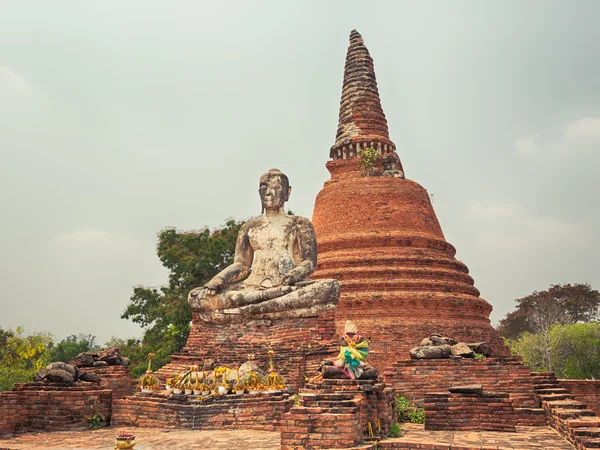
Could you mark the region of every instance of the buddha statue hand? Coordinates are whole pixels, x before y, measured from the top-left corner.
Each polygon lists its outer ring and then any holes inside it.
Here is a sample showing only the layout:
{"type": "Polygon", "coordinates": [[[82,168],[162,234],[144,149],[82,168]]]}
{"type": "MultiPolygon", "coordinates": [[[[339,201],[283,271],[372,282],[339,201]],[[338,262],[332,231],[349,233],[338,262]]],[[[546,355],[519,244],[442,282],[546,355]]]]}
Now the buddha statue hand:
{"type": "Polygon", "coordinates": [[[292,286],[303,279],[303,277],[301,277],[296,274],[295,275],[293,271],[289,272],[283,276],[282,283],[283,285],[287,285],[292,286]]]}
{"type": "Polygon", "coordinates": [[[205,292],[206,295],[214,295],[223,288],[224,284],[224,280],[220,277],[218,276],[214,276],[209,282],[205,284],[203,288],[205,292]]]}

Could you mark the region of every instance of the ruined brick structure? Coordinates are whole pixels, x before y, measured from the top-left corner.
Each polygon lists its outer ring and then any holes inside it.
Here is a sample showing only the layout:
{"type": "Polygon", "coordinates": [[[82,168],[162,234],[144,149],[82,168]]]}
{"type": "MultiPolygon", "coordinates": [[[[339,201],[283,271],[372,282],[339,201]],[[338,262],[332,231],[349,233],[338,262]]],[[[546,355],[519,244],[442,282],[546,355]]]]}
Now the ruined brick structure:
{"type": "Polygon", "coordinates": [[[191,365],[202,365],[204,359],[211,359],[219,364],[235,367],[245,362],[249,353],[254,354],[256,363],[265,370],[268,366],[268,351],[272,349],[275,353],[273,360],[278,371],[285,377],[287,384],[295,390],[303,385],[303,376],[314,373],[319,363],[324,359],[333,355],[339,351],[335,329],[333,312],[329,311],[313,317],[291,319],[251,320],[245,323],[227,324],[211,324],[203,322],[194,314],[190,332],[185,348],[179,353],[171,356],[171,362],[155,373],[162,380],[189,369],[191,365]]]}
{"type": "Polygon", "coordinates": [[[426,420],[425,429],[432,430],[483,430],[492,431],[515,432],[517,421],[512,401],[506,393],[481,392],[473,393],[447,393],[426,394],[424,405],[426,420]]]}
{"type": "Polygon", "coordinates": [[[394,390],[378,380],[320,379],[307,384],[300,392],[298,405],[292,407],[287,414],[282,415],[281,428],[281,450],[300,449],[353,448],[369,439],[370,431],[378,438],[387,436],[392,423],[396,421],[395,410],[394,390]]]}
{"type": "Polygon", "coordinates": [[[88,425],[87,420],[96,413],[101,413],[106,419],[110,421],[112,397],[112,391],[95,384],[65,386],[57,385],[45,385],[41,383],[17,384],[13,390],[0,392],[0,435],[17,432],[38,431],[54,431],[72,428],[85,429],[88,425]]]}
{"type": "Polygon", "coordinates": [[[372,60],[360,34],[352,30],[346,61],[337,135],[326,166],[332,175],[316,198],[313,219],[318,245],[318,268],[312,278],[334,278],[341,282],[341,295],[336,310],[337,330],[341,331],[346,320],[354,320],[362,334],[372,339],[372,362],[382,369],[408,356],[408,350],[434,331],[466,342],[486,341],[492,343],[495,355],[507,355],[507,350],[491,325],[489,318],[492,306],[480,297],[466,266],[455,258],[455,249],[445,239],[426,190],[416,182],[406,179],[393,142],[389,138],[386,120],[380,103],[372,60]],[[380,155],[371,176],[361,176],[358,153],[369,147],[376,148],[380,155]],[[392,161],[395,170],[383,169],[386,161],[392,161]]]}
{"type": "Polygon", "coordinates": [[[286,393],[273,394],[241,395],[230,395],[213,401],[195,401],[193,396],[169,396],[164,393],[144,394],[138,393],[132,396],[113,402],[113,425],[122,425],[148,427],[198,429],[207,430],[230,430],[249,429],[269,431],[280,430],[280,417],[292,407],[293,399],[286,393]]]}

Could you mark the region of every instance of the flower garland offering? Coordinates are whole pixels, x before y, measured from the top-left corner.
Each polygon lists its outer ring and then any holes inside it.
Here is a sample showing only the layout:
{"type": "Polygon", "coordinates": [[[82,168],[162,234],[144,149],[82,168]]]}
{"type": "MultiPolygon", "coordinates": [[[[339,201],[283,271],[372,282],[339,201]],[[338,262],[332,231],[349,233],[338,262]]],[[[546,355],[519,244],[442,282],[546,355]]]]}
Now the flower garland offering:
{"type": "Polygon", "coordinates": [[[362,374],[364,364],[368,356],[368,340],[364,339],[358,332],[356,325],[350,321],[346,321],[345,328],[345,332],[342,337],[343,341],[346,345],[342,345],[336,361],[334,363],[348,378],[353,379],[359,378],[362,374]]]}

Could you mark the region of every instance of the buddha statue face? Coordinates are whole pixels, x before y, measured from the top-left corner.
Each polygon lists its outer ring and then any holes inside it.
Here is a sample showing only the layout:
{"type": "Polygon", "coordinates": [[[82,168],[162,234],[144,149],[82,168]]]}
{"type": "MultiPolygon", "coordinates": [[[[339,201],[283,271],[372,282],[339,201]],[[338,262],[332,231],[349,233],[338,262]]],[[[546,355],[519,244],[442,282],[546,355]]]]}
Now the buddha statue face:
{"type": "Polygon", "coordinates": [[[261,200],[263,212],[272,213],[278,213],[283,211],[284,205],[289,198],[291,190],[287,176],[277,169],[271,169],[260,177],[259,193],[261,200]]]}

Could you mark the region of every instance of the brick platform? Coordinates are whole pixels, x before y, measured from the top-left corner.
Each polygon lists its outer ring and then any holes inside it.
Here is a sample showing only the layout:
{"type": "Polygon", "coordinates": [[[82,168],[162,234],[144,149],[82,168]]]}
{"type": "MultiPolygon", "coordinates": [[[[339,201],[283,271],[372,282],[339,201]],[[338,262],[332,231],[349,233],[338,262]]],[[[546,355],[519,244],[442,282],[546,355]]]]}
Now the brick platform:
{"type": "Polygon", "coordinates": [[[418,403],[422,402],[428,393],[437,393],[457,384],[480,384],[487,391],[509,394],[517,415],[517,424],[525,426],[543,426],[547,424],[545,415],[536,397],[529,368],[521,363],[520,358],[488,358],[479,360],[460,358],[451,359],[405,360],[397,362],[390,368],[383,371],[384,380],[396,389],[397,394],[405,396],[413,401],[418,403]]]}
{"type": "Polygon", "coordinates": [[[27,383],[25,384],[17,384],[13,390],[0,393],[0,433],[6,433],[36,431],[53,431],[73,427],[84,427],[87,423],[87,419],[97,412],[101,413],[106,419],[110,421],[112,392],[99,386],[85,383],[81,385],[67,386],[45,385],[38,383],[27,383]]]}
{"type": "Polygon", "coordinates": [[[159,393],[145,394],[139,393],[121,400],[116,400],[113,404],[112,424],[119,426],[127,426],[177,428],[212,430],[226,430],[245,429],[272,431],[280,429],[280,416],[291,408],[293,401],[287,393],[277,394],[257,394],[229,395],[218,398],[201,401],[197,400],[198,396],[170,395],[165,390],[159,393]]]}
{"type": "Polygon", "coordinates": [[[424,407],[426,420],[425,425],[425,430],[462,430],[485,431],[516,431],[516,416],[512,401],[508,394],[502,393],[483,392],[479,393],[447,393],[425,394],[424,407]]]}
{"type": "Polygon", "coordinates": [[[339,351],[338,338],[335,334],[334,313],[331,311],[314,317],[291,319],[267,320],[255,320],[240,324],[225,325],[204,323],[194,314],[191,330],[185,347],[180,353],[171,356],[171,362],[155,373],[163,381],[174,374],[189,370],[190,365],[198,365],[202,368],[202,363],[205,358],[213,359],[221,365],[236,367],[245,362],[249,353],[254,354],[256,363],[263,369],[268,369],[268,349],[275,352],[273,359],[275,366],[290,387],[296,390],[303,386],[304,375],[314,373],[322,360],[335,356],[339,351]]]}
{"type": "Polygon", "coordinates": [[[379,438],[387,436],[391,425],[395,421],[395,409],[394,390],[377,381],[339,379],[341,380],[320,380],[309,384],[299,392],[299,404],[291,408],[290,412],[282,416],[281,439],[281,450],[312,448],[317,449],[340,448],[352,448],[369,439],[369,424],[375,436],[379,438]]]}
{"type": "Polygon", "coordinates": [[[79,369],[85,371],[94,373],[100,377],[100,387],[104,389],[108,389],[112,391],[112,400],[123,398],[132,394],[134,385],[130,376],[130,372],[128,367],[117,365],[114,366],[90,367],[79,369]]]}

